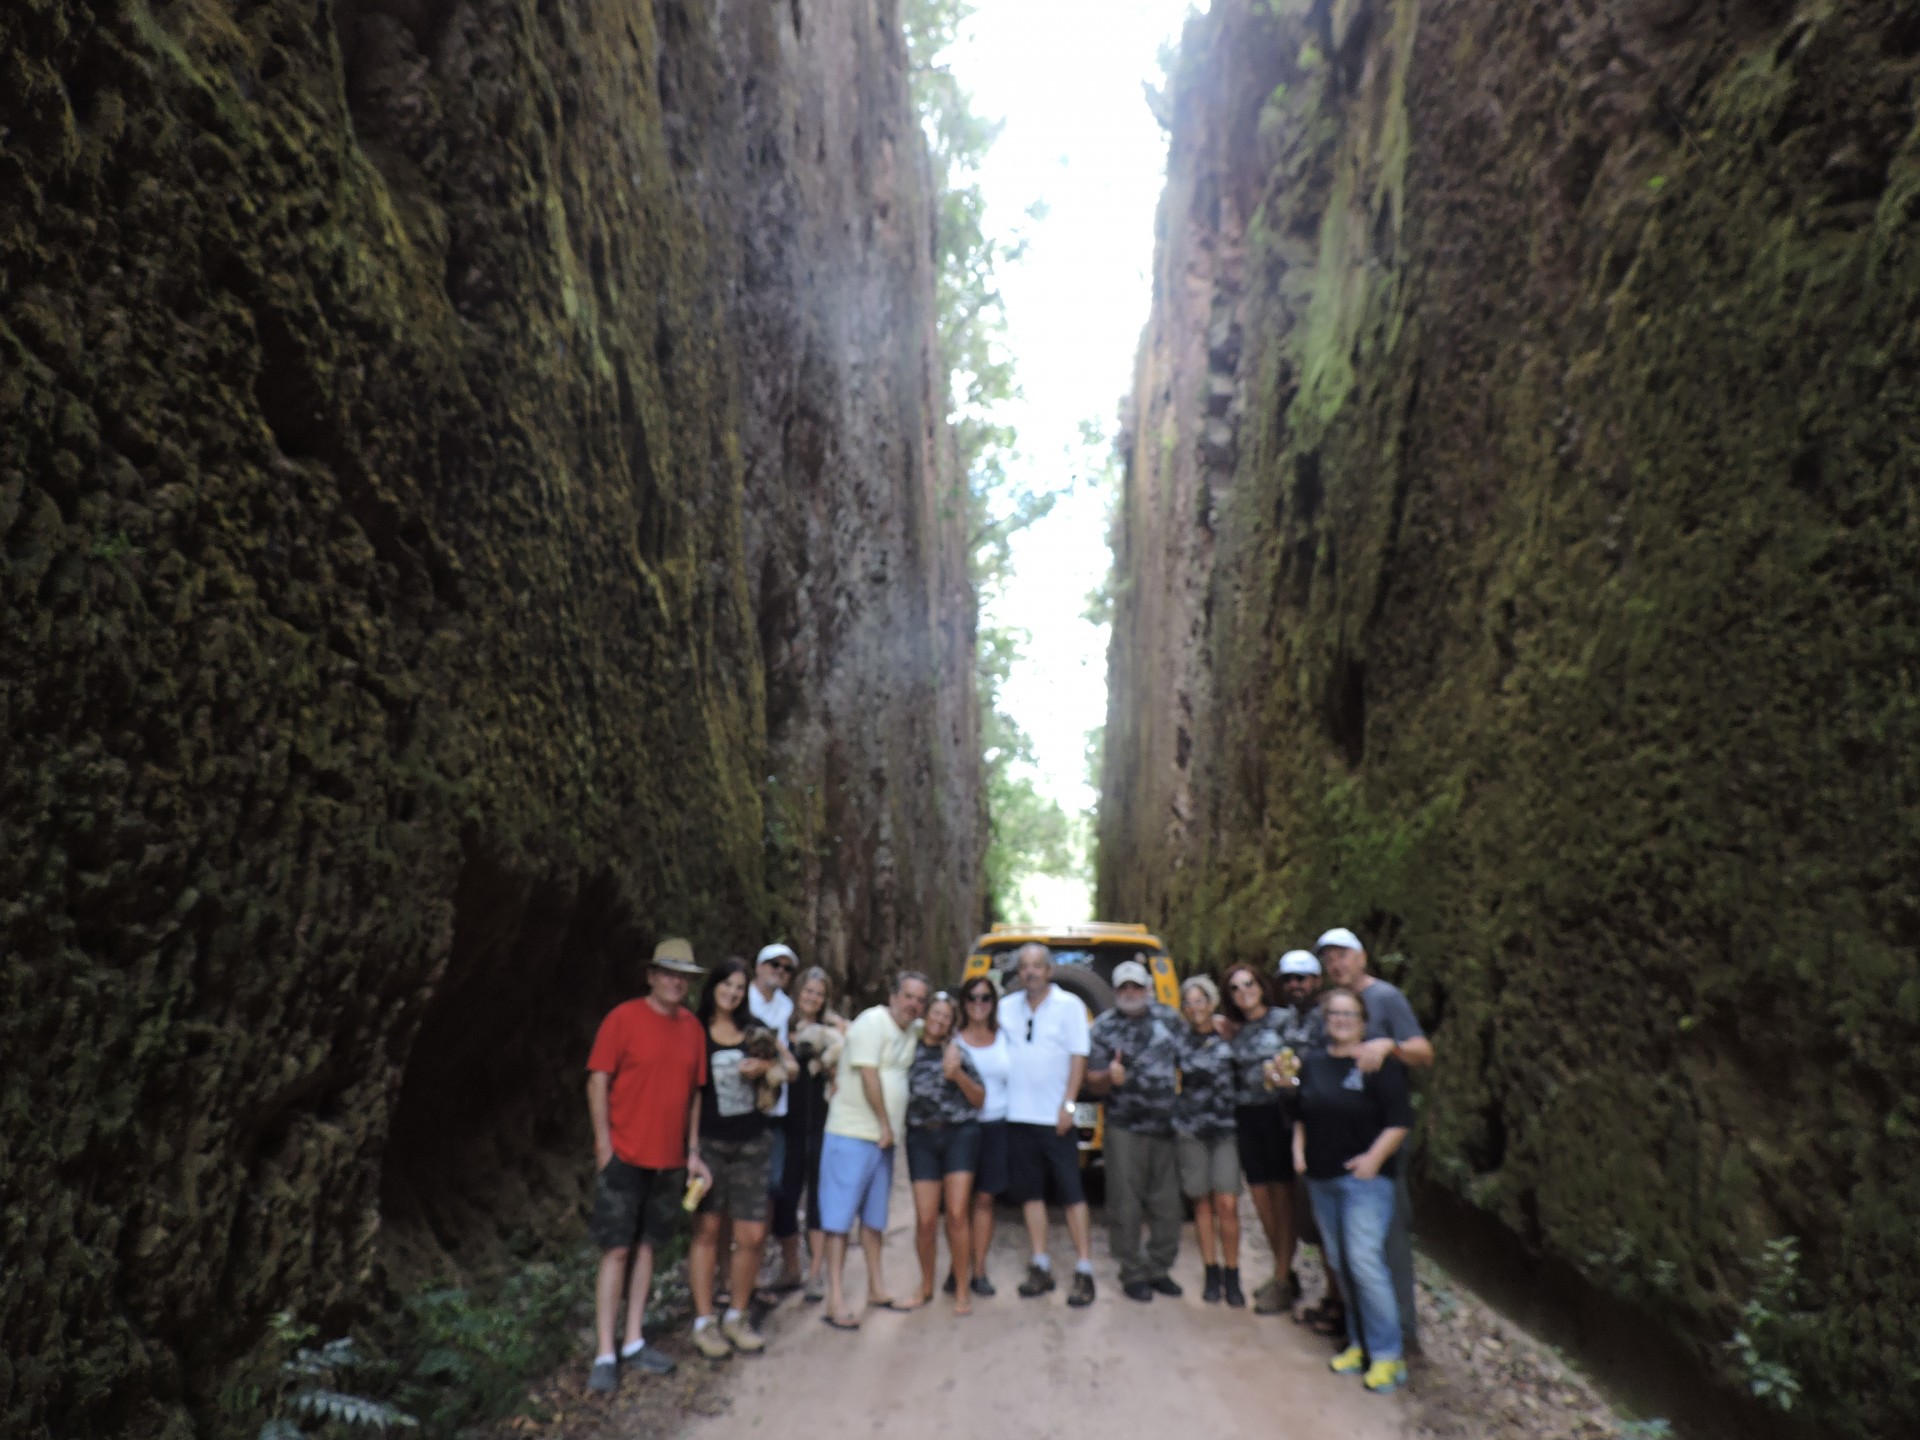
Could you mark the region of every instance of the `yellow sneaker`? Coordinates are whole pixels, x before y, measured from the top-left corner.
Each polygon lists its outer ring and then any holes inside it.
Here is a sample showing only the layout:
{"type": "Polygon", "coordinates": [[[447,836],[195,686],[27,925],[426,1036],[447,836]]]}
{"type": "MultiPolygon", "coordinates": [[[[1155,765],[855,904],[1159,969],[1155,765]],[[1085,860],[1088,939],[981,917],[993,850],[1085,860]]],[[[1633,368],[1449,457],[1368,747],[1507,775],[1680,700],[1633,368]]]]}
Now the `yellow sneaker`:
{"type": "Polygon", "coordinates": [[[1407,1369],[1403,1360],[1385,1360],[1375,1362],[1367,1368],[1363,1382],[1368,1391],[1384,1394],[1392,1392],[1406,1382],[1407,1369]]]}
{"type": "Polygon", "coordinates": [[[1361,1371],[1365,1365],[1365,1353],[1360,1347],[1352,1347],[1335,1356],[1330,1362],[1330,1369],[1337,1373],[1355,1373],[1361,1371]]]}

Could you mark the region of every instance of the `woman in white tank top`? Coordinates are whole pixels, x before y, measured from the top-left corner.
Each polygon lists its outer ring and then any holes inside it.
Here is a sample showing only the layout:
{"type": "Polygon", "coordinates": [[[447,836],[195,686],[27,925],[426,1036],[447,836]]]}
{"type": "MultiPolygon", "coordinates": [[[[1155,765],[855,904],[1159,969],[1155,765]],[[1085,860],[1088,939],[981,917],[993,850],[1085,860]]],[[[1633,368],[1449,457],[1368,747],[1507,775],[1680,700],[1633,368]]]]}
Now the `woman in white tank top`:
{"type": "MultiPolygon", "coordinates": [[[[972,1202],[972,1292],[979,1297],[991,1297],[996,1291],[987,1276],[987,1257],[993,1233],[995,1198],[1007,1188],[1007,1130],[1010,1054],[1006,1038],[998,1032],[998,992],[990,979],[983,975],[967,981],[961,990],[962,1027],[958,1039],[972,1060],[987,1093],[981,1110],[981,1149],[972,1202]]],[[[956,1277],[949,1275],[949,1287],[957,1285],[956,1277]]]]}

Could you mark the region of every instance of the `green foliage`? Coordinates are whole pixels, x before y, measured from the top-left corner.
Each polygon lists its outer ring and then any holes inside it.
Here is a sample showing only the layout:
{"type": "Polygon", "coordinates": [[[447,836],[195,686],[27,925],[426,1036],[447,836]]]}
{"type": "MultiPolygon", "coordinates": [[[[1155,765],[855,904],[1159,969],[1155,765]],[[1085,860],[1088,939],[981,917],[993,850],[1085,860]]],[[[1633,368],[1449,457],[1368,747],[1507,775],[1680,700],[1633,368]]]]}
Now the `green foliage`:
{"type": "Polygon", "coordinates": [[[1725,1345],[1737,1377],[1752,1396],[1783,1412],[1792,1410],[1802,1391],[1802,1384],[1787,1361],[1808,1319],[1795,1309],[1799,1288],[1799,1243],[1794,1237],[1780,1237],[1767,1241],[1753,1266],[1754,1288],[1740,1312],[1740,1323],[1725,1345]]]}
{"type": "Polygon", "coordinates": [[[1655,1417],[1644,1420],[1619,1422],[1616,1433],[1624,1440],[1670,1440],[1674,1433],[1672,1423],[1662,1418],[1655,1417]]]}
{"type": "Polygon", "coordinates": [[[451,1435],[467,1426],[508,1413],[520,1400],[526,1378],[560,1361],[573,1342],[568,1316],[579,1295],[579,1275],[549,1262],[537,1262],[518,1269],[490,1288],[439,1288],[413,1296],[407,1302],[404,1326],[395,1338],[396,1398],[421,1416],[430,1435],[451,1435]]]}
{"type": "Polygon", "coordinates": [[[288,1312],[275,1315],[270,1334],[277,1345],[293,1347],[293,1353],[281,1362],[273,1412],[260,1427],[257,1440],[295,1440],[310,1433],[307,1425],[317,1426],[320,1434],[338,1434],[369,1430],[418,1429],[418,1419],[395,1405],[335,1387],[346,1381],[380,1367],[364,1365],[353,1338],[342,1336],[317,1347],[304,1343],[314,1337],[312,1327],[301,1324],[288,1312]]]}

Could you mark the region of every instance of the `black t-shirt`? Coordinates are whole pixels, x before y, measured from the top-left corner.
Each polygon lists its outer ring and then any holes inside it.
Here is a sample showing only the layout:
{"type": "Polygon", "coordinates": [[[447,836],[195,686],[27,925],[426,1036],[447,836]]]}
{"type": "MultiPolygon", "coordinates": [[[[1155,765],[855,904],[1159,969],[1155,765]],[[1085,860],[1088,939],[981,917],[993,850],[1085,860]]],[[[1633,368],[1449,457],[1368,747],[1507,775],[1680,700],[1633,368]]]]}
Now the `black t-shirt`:
{"type": "MultiPolygon", "coordinates": [[[[1412,1127],[1414,1116],[1410,1101],[1406,1067],[1396,1059],[1388,1058],[1378,1072],[1363,1075],[1352,1058],[1338,1057],[1323,1049],[1304,1054],[1298,1096],[1300,1119],[1305,1128],[1306,1173],[1310,1178],[1335,1179],[1347,1174],[1344,1162],[1367,1151],[1385,1128],[1412,1127]]],[[[1384,1177],[1397,1174],[1398,1151],[1380,1167],[1384,1177]]]]}
{"type": "MultiPolygon", "coordinates": [[[[739,1076],[739,1067],[748,1056],[743,1043],[724,1046],[713,1040],[710,1030],[706,1033],[708,1079],[701,1092],[701,1138],[730,1142],[749,1141],[766,1130],[768,1119],[756,1106],[756,1082],[739,1076]]],[[[747,1020],[742,1024],[743,1033],[768,1028],[756,1020],[747,1020]]]]}

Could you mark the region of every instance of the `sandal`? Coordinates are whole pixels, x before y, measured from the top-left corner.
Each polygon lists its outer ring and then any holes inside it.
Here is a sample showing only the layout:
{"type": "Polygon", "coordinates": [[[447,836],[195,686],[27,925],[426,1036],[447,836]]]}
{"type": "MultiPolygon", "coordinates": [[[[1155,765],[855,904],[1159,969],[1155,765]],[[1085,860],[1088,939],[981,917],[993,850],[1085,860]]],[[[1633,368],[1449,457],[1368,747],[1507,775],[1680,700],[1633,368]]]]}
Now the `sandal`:
{"type": "Polygon", "coordinates": [[[823,1322],[834,1329],[845,1331],[857,1331],[861,1328],[858,1321],[840,1317],[829,1312],[822,1315],[823,1322]]]}

